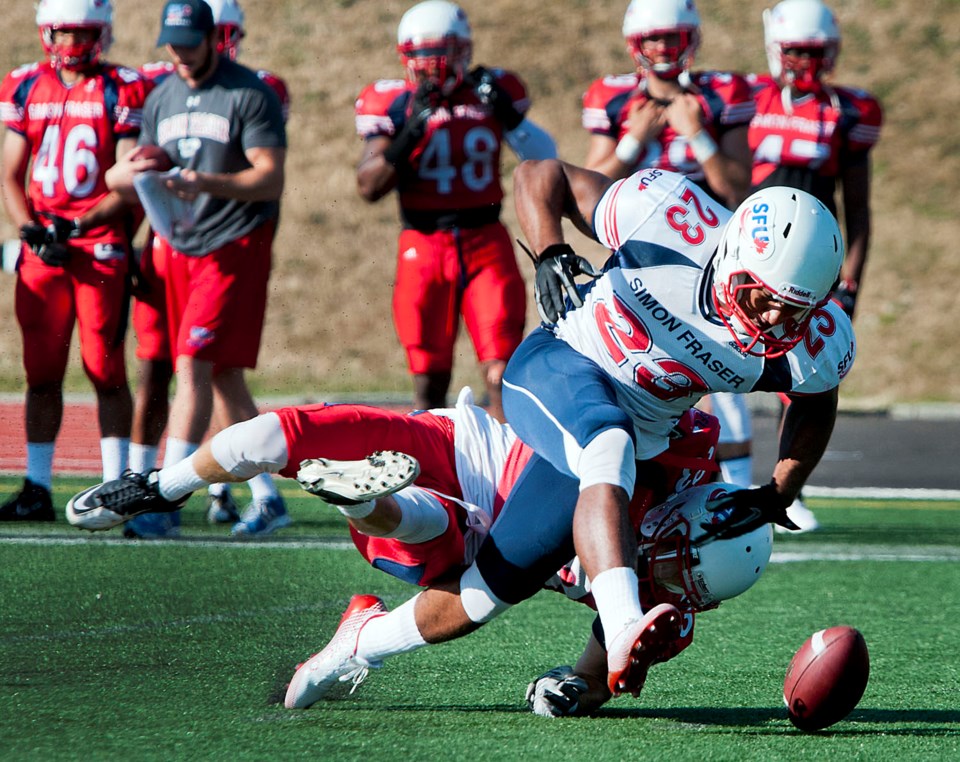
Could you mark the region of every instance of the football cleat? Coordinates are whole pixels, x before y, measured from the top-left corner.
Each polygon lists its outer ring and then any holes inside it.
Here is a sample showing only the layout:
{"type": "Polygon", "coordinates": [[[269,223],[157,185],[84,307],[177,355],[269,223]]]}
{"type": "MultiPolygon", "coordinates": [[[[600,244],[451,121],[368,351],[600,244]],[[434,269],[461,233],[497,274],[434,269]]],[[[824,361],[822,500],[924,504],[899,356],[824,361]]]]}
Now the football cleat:
{"type": "Polygon", "coordinates": [[[788,529],[779,525],[774,525],[775,532],[782,534],[800,534],[815,531],[819,529],[820,525],[813,511],[806,507],[802,499],[798,497],[786,510],[787,517],[796,524],[799,528],[794,530],[788,529]]]}
{"type": "Polygon", "coordinates": [[[90,531],[106,530],[119,525],[141,514],[159,512],[167,513],[179,509],[186,500],[188,495],[176,501],[169,501],[160,494],[155,470],[143,475],[127,469],[119,479],[96,485],[77,494],[68,501],[65,513],[70,524],[90,531]]]}
{"type": "Polygon", "coordinates": [[[11,497],[0,506],[0,521],[35,522],[48,522],[56,520],[50,490],[25,478],[22,489],[11,497]]]}
{"type": "Polygon", "coordinates": [[[681,636],[681,616],[677,608],[669,604],[660,604],[653,608],[641,619],[629,622],[612,641],[607,651],[608,671],[608,688],[614,696],[628,693],[637,697],[642,690],[650,667],[656,663],[668,660],[673,655],[670,645],[681,636]]]}
{"type": "Polygon", "coordinates": [[[148,540],[175,539],[180,537],[181,511],[175,511],[167,513],[150,513],[138,515],[123,525],[123,536],[128,539],[137,540],[148,540]]]}
{"type": "Polygon", "coordinates": [[[288,513],[282,497],[276,495],[255,500],[248,506],[240,520],[231,528],[231,535],[235,537],[245,537],[266,536],[277,530],[292,524],[292,520],[288,513]]]}
{"type": "Polygon", "coordinates": [[[403,453],[392,451],[378,451],[361,460],[351,461],[339,461],[320,458],[302,460],[296,479],[303,489],[333,505],[355,505],[392,494],[410,485],[419,474],[419,465],[416,459],[403,453]]]}
{"type": "Polygon", "coordinates": [[[337,683],[351,683],[351,694],[366,677],[370,668],[379,668],[383,662],[370,662],[356,655],[359,633],[363,626],[372,619],[387,614],[386,606],[379,597],[371,595],[354,595],[342,616],[336,632],[325,648],[298,667],[287,689],[284,704],[287,709],[307,708],[327,695],[337,683]]]}
{"type": "Polygon", "coordinates": [[[207,493],[207,521],[212,524],[233,524],[241,520],[238,507],[232,495],[231,491],[227,485],[221,485],[222,490],[219,494],[207,493]]]}

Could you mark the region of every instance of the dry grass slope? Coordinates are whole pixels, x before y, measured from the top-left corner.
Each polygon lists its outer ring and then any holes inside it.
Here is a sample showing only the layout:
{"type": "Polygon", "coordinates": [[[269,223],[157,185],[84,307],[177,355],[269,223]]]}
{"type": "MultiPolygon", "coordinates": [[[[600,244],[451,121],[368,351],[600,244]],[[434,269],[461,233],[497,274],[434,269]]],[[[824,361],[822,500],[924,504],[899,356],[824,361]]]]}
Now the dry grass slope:
{"type": "MultiPolygon", "coordinates": [[[[287,79],[293,95],[287,187],[261,365],[252,378],[259,393],[320,396],[336,391],[408,390],[403,358],[394,338],[389,309],[397,219],[393,199],[366,206],[355,193],[354,168],[361,147],[354,133],[352,103],[362,86],[374,79],[401,75],[393,49],[396,24],[410,0],[244,0],[248,30],[241,57],[246,64],[272,69],[287,79]]],[[[954,108],[960,97],[960,1],[898,3],[893,0],[833,0],[845,33],[836,81],[871,89],[885,102],[886,124],[874,160],[874,242],[857,324],[860,346],[859,362],[843,388],[845,406],[873,406],[898,401],[935,400],[960,401],[960,344],[955,339],[957,316],[954,291],[960,280],[960,259],[952,249],[960,236],[956,200],[960,195],[960,149],[954,108]]],[[[585,156],[586,134],[579,126],[580,94],[596,75],[630,70],[619,31],[626,0],[489,0],[462,0],[475,28],[475,61],[519,70],[535,98],[532,116],[556,135],[563,157],[578,163],[585,156]]],[[[705,39],[698,66],[763,71],[761,10],[771,4],[760,0],[701,0],[705,39]]],[[[116,0],[114,60],[135,66],[163,55],[153,47],[161,0],[140,4],[116,0]]],[[[6,11],[8,31],[0,52],[0,70],[38,58],[32,3],[19,0],[6,11]]],[[[19,336],[13,316],[11,276],[3,277],[0,310],[7,317],[0,332],[0,389],[20,389],[19,336]]],[[[455,383],[479,383],[470,345],[462,340],[455,383]]],[[[515,216],[508,196],[505,219],[516,234],[515,216]]],[[[70,387],[87,389],[75,370],[70,387]]],[[[3,219],[0,234],[8,238],[13,232],[3,219]]]]}

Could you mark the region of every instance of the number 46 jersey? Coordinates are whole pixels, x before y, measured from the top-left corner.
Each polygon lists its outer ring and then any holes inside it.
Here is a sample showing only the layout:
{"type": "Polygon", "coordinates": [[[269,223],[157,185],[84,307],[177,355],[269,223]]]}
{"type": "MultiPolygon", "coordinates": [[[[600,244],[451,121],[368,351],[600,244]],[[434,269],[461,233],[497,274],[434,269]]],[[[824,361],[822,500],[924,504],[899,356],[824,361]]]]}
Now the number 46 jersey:
{"type": "MultiPolygon", "coordinates": [[[[817,309],[803,340],[786,355],[771,359],[743,354],[713,308],[713,260],[731,213],[682,175],[649,168],[611,185],[595,209],[593,224],[597,239],[614,251],[599,280],[580,287],[585,305],[567,312],[556,327],[556,335],[602,368],[614,384],[620,406],[631,416],[637,434],[637,459],[650,458],[667,448],[669,434],[679,416],[707,393],[764,391],[806,394],[825,392],[837,386],[853,364],[855,343],[851,322],[833,301],[817,309]]],[[[764,210],[756,210],[759,225],[764,210]]]]}
{"type": "MultiPolygon", "coordinates": [[[[71,87],[64,85],[52,64],[45,62],[21,67],[8,74],[0,87],[0,116],[7,128],[22,135],[29,142],[32,160],[29,180],[28,197],[34,212],[50,212],[69,219],[78,217],[97,204],[108,192],[104,178],[105,171],[116,162],[116,142],[125,137],[136,138],[139,133],[147,85],[137,71],[105,63],[97,71],[71,87]]],[[[123,243],[122,221],[113,225],[92,229],[72,243],[80,245],[90,240],[107,243],[123,243]]]]}

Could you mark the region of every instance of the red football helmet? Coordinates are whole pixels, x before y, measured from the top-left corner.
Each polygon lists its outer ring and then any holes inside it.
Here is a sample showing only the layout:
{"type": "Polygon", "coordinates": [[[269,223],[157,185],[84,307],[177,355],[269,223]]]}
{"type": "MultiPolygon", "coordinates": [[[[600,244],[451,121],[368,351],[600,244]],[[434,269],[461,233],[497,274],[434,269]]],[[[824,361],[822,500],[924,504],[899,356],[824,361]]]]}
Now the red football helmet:
{"type": "Polygon", "coordinates": [[[56,67],[74,71],[82,71],[96,64],[112,43],[112,6],[109,0],[40,0],[37,8],[36,21],[44,51],[56,67]],[[66,43],[55,41],[55,32],[66,32],[88,30],[95,32],[91,39],[66,43]]]}
{"type": "Polygon", "coordinates": [[[784,85],[792,85],[801,93],[818,91],[822,86],[822,77],[833,70],[839,52],[840,34],[838,23],[832,11],[819,0],[784,0],[772,9],[764,11],[763,18],[768,65],[772,76],[784,85]]]}
{"type": "Polygon", "coordinates": [[[401,19],[398,29],[398,52],[405,69],[408,81],[415,85],[426,79],[433,82],[444,94],[449,94],[462,82],[470,63],[472,52],[472,33],[466,14],[456,5],[445,0],[426,0],[408,10],[401,19]]]}
{"type": "Polygon", "coordinates": [[[643,519],[639,541],[638,572],[645,597],[659,603],[667,602],[677,606],[681,611],[698,612],[714,608],[722,602],[746,591],[760,578],[769,560],[772,550],[773,532],[770,525],[766,524],[737,538],[711,541],[696,548],[693,543],[705,534],[702,524],[715,520],[717,515],[707,510],[707,502],[741,488],[733,484],[717,482],[687,489],[647,512],[643,519]]]}
{"type": "Polygon", "coordinates": [[[664,78],[676,78],[692,64],[693,57],[700,43],[700,18],[693,0],[632,0],[624,17],[622,31],[627,43],[627,47],[637,66],[664,78]],[[655,60],[644,52],[644,44],[654,37],[664,39],[655,60]]]}
{"type": "Polygon", "coordinates": [[[217,52],[223,55],[227,55],[231,60],[236,60],[239,54],[240,41],[245,37],[244,24],[244,13],[237,0],[206,0],[212,10],[217,32],[216,43],[217,52]]]}

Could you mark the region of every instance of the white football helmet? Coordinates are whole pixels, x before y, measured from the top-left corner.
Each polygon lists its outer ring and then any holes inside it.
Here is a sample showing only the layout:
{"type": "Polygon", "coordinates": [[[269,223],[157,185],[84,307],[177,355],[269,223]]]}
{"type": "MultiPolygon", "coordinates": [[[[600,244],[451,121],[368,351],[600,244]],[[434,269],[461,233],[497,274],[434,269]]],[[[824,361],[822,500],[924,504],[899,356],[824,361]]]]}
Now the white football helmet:
{"type": "Polygon", "coordinates": [[[776,186],[758,191],[746,199],[734,212],[728,223],[714,261],[713,297],[715,307],[740,348],[748,354],[773,358],[785,354],[802,339],[815,309],[825,303],[836,282],[844,256],[844,245],[837,221],[824,204],[806,191],[776,186]],[[790,307],[798,307],[802,310],[782,324],[763,330],[742,308],[750,289],[766,289],[779,301],[790,307]]]}
{"type": "Polygon", "coordinates": [[[756,583],[767,566],[772,552],[773,532],[771,525],[766,524],[737,538],[711,541],[695,548],[693,544],[705,534],[702,524],[717,520],[717,515],[707,510],[707,502],[741,488],[734,484],[715,482],[684,490],[645,514],[641,523],[640,554],[639,566],[642,584],[647,584],[651,596],[658,602],[670,602],[684,610],[696,612],[714,608],[724,601],[740,595],[756,583]],[[642,574],[645,560],[647,569],[642,574]]]}
{"type": "Polygon", "coordinates": [[[110,0],[40,0],[37,6],[36,20],[43,49],[49,58],[57,67],[72,70],[83,70],[97,63],[101,55],[106,53],[112,42],[112,20],[113,10],[110,0]],[[97,32],[96,38],[89,42],[66,44],[55,44],[53,32],[71,29],[91,29],[97,32]]]}
{"type": "Polygon", "coordinates": [[[424,78],[432,81],[447,95],[462,82],[470,63],[472,54],[472,32],[466,14],[460,7],[446,0],[427,0],[410,8],[402,17],[398,29],[398,51],[409,81],[413,84],[419,84],[424,78]]]}
{"type": "Polygon", "coordinates": [[[637,66],[652,71],[659,77],[674,78],[689,68],[700,42],[700,18],[693,0],[632,0],[625,14],[622,31],[627,43],[627,47],[637,66]],[[643,41],[652,35],[678,34],[679,43],[664,50],[668,61],[655,62],[643,54],[643,41]]]}
{"type": "Polygon", "coordinates": [[[240,42],[245,35],[244,26],[244,13],[237,0],[206,0],[207,4],[211,7],[217,31],[217,52],[226,55],[232,60],[236,60],[239,54],[240,42]]]}
{"type": "Polygon", "coordinates": [[[771,76],[786,85],[792,85],[802,92],[814,91],[820,87],[821,77],[833,70],[839,51],[841,39],[839,27],[834,13],[820,0],[784,0],[772,9],[764,10],[763,15],[765,46],[771,76]],[[786,53],[791,49],[798,49],[804,53],[786,53]]]}

